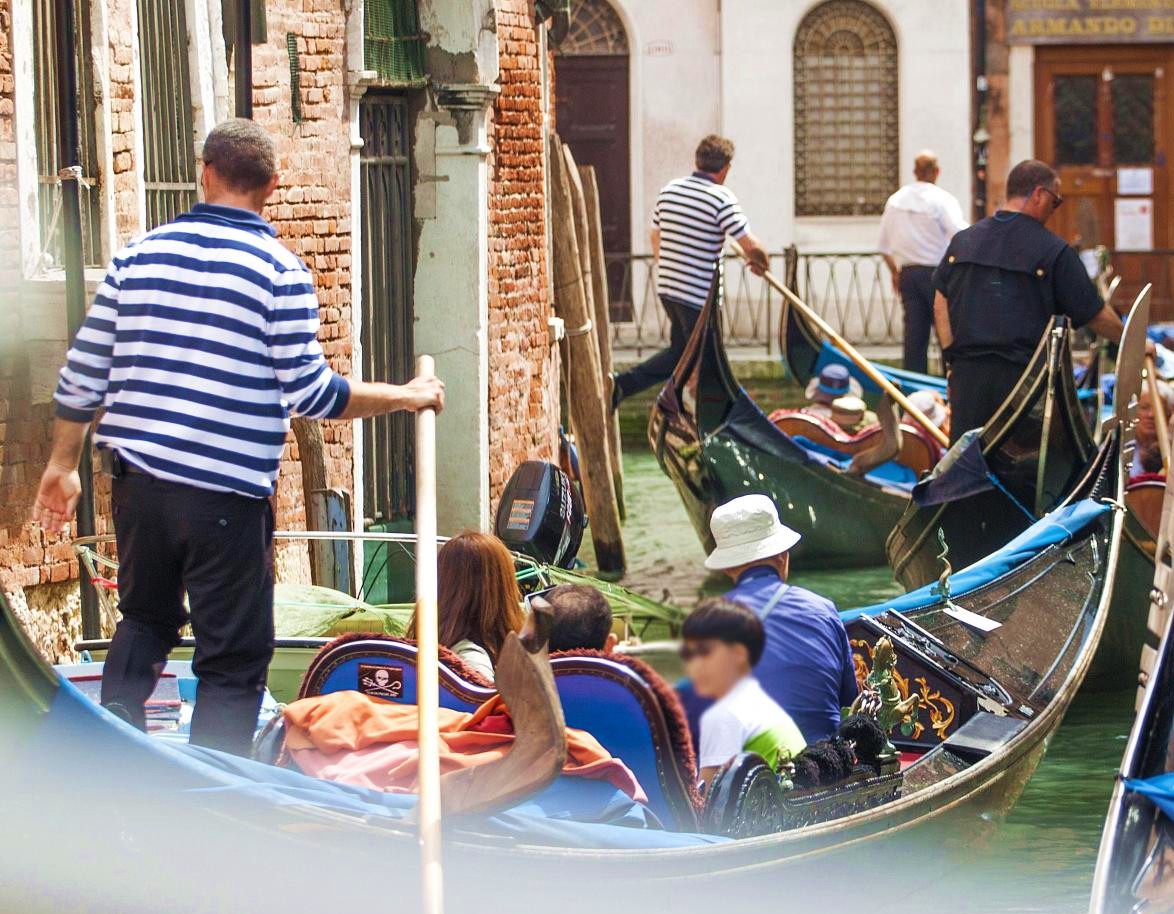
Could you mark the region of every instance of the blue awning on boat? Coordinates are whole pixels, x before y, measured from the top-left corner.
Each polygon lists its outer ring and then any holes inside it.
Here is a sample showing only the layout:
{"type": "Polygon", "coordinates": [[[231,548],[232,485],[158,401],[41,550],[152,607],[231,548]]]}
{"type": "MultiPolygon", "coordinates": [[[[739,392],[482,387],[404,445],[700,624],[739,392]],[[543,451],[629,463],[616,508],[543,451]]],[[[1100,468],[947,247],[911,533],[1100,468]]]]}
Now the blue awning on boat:
{"type": "MultiPolygon", "coordinates": [[[[950,579],[952,594],[956,597],[981,587],[1017,568],[1050,546],[1064,543],[1080,535],[1112,508],[1109,504],[1091,499],[1086,499],[1058,509],[1038,521],[1003,547],[985,558],[952,575],[950,579]]],[[[846,623],[863,616],[875,616],[889,610],[905,612],[933,603],[938,599],[936,582],[886,602],[841,612],[841,618],[846,623]]]]}
{"type": "Polygon", "coordinates": [[[1174,772],[1168,772],[1145,779],[1125,778],[1123,783],[1127,790],[1144,795],[1154,802],[1167,817],[1174,820],[1174,772]]]}

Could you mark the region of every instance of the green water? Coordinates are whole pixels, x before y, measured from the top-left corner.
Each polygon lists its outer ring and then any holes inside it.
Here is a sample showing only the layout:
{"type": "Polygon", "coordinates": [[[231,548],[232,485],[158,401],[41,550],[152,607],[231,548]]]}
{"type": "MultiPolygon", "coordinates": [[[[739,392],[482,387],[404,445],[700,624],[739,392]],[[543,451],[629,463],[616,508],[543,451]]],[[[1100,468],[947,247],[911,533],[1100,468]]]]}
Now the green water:
{"type": "MultiPolygon", "coordinates": [[[[1014,809],[1001,821],[978,820],[919,830],[913,852],[925,858],[915,881],[877,887],[878,910],[965,912],[1087,912],[1093,865],[1114,777],[1131,723],[1133,693],[1078,698],[1014,809]]],[[[624,530],[629,568],[621,583],[651,597],[691,607],[701,595],[723,592],[729,581],[703,569],[703,550],[671,483],[664,477],[648,449],[644,432],[651,400],[642,399],[626,405],[622,414],[627,519],[624,530]]],[[[810,572],[796,569],[791,580],[830,597],[843,607],[873,603],[900,591],[886,567],[810,572]]],[[[754,397],[765,408],[794,403],[794,393],[776,385],[755,384],[754,397]]],[[[590,556],[589,543],[581,555],[590,556]]]]}

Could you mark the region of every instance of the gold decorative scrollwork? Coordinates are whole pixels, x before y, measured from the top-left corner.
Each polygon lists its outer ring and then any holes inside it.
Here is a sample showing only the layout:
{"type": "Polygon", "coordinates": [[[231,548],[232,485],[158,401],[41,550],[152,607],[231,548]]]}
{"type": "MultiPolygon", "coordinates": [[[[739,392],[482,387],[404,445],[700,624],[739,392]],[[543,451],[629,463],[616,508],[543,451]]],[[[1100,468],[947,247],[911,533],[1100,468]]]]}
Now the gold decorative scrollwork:
{"type": "MultiPolygon", "coordinates": [[[[920,676],[914,680],[921,702],[910,736],[914,740],[919,739],[926,729],[926,725],[922,722],[922,714],[928,714],[929,729],[942,741],[948,736],[947,732],[956,719],[956,709],[954,703],[939,691],[931,688],[926,677],[920,676]]],[[[862,689],[870,671],[874,653],[874,646],[864,639],[853,639],[849,642],[853,650],[853,661],[858,687],[862,689]]],[[[910,696],[910,680],[894,667],[893,678],[903,700],[910,696]]]]}

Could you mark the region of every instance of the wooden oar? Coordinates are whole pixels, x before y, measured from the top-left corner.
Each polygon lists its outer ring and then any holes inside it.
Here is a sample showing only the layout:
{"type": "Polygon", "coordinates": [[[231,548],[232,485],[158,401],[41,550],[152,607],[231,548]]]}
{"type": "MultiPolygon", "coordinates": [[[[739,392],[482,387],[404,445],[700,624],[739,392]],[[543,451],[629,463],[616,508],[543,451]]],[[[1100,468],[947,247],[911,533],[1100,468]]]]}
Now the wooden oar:
{"type": "Polygon", "coordinates": [[[1156,365],[1153,356],[1147,354],[1145,362],[1146,366],[1147,378],[1151,399],[1151,407],[1153,411],[1158,442],[1162,460],[1163,472],[1168,474],[1170,465],[1170,444],[1165,400],[1160,395],[1156,365]]]}
{"type": "MultiPolygon", "coordinates": [[[[768,270],[762,275],[766,281],[826,334],[837,347],[867,376],[882,389],[886,394],[944,447],[950,446],[948,436],[932,422],[887,378],[868,360],[846,341],[809,306],[783,284],[768,270]]],[[[744,262],[750,263],[744,252],[738,247],[730,246],[744,262]]]]}
{"type": "MultiPolygon", "coordinates": [[[[416,611],[419,774],[418,822],[421,872],[422,914],[440,914],[443,910],[443,884],[441,834],[441,799],[438,718],[439,698],[437,592],[436,446],[435,439],[436,413],[432,408],[416,412],[416,611]]],[[[435,366],[431,356],[419,357],[417,374],[421,377],[434,376],[435,366]]]]}

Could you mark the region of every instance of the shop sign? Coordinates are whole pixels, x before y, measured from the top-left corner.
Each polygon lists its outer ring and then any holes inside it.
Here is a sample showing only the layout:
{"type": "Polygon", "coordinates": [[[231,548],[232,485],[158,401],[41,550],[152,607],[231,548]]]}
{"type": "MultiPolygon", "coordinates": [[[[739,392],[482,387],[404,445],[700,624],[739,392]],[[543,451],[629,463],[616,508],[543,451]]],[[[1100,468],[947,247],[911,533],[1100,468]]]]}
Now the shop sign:
{"type": "Polygon", "coordinates": [[[1088,44],[1174,42],[1174,0],[1007,0],[1007,40],[1013,44],[1088,44]]]}

